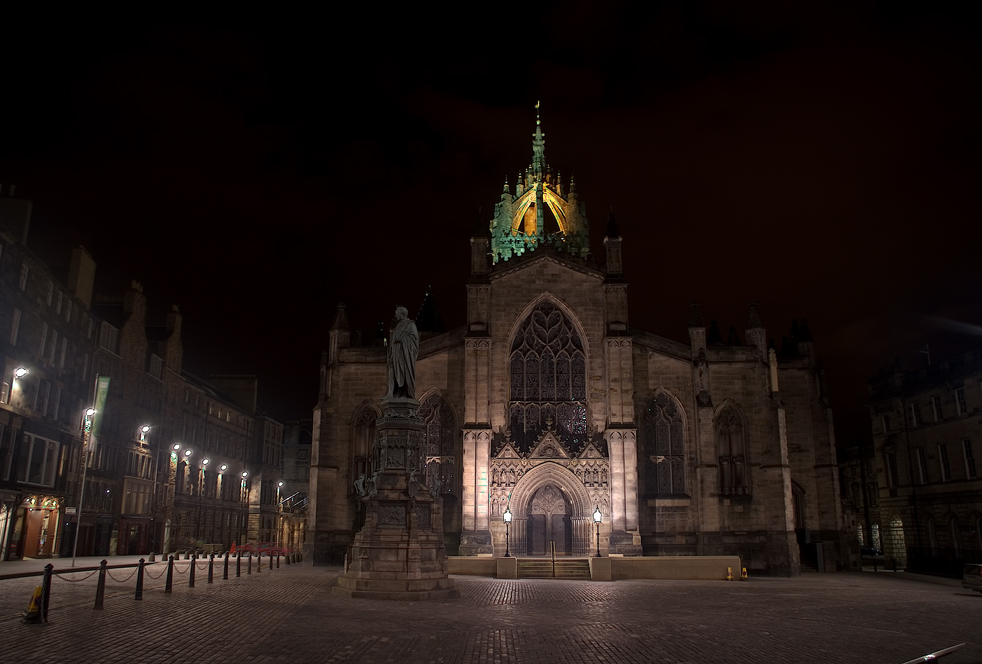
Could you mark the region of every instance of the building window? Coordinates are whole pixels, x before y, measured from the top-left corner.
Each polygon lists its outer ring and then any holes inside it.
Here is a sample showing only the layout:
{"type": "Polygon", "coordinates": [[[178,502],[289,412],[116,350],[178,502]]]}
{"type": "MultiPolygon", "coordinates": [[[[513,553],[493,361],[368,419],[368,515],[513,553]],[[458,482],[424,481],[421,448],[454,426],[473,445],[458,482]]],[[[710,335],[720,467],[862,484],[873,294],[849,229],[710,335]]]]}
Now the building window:
{"type": "Polygon", "coordinates": [[[919,407],[919,403],[915,401],[909,404],[910,415],[911,421],[911,427],[918,427],[921,423],[919,407]]]}
{"type": "Polygon", "coordinates": [[[45,486],[53,486],[56,467],[56,443],[36,436],[24,435],[23,439],[21,457],[18,466],[17,479],[22,482],[45,486]]]}
{"type": "Polygon", "coordinates": [[[59,362],[59,368],[64,369],[65,365],[65,361],[67,352],[67,338],[62,337],[61,348],[59,362]]]}
{"type": "Polygon", "coordinates": [[[54,288],[53,282],[49,279],[47,283],[46,298],[46,302],[47,306],[52,306],[52,300],[54,288]]]}
{"type": "Polygon", "coordinates": [[[943,414],[941,397],[937,395],[932,397],[932,407],[934,419],[935,422],[939,422],[943,419],[943,414]]]}
{"type": "Polygon", "coordinates": [[[720,413],[715,422],[715,429],[719,467],[720,495],[743,495],[749,493],[748,486],[745,438],[743,422],[739,412],[733,406],[727,406],[720,413]]]}
{"type": "Polygon", "coordinates": [[[42,323],[41,333],[38,354],[39,357],[43,358],[47,340],[48,327],[47,323],[42,323]]]}
{"type": "Polygon", "coordinates": [[[10,345],[16,345],[18,337],[21,312],[19,309],[14,309],[13,312],[10,334],[10,345]]]}
{"type": "Polygon", "coordinates": [[[919,480],[919,484],[925,484],[927,481],[927,476],[925,458],[925,453],[923,447],[918,447],[915,451],[919,480]]]}
{"type": "Polygon", "coordinates": [[[19,282],[19,286],[20,290],[25,291],[26,289],[28,278],[29,273],[29,269],[27,265],[23,263],[21,270],[19,282]]]}
{"type": "Polygon", "coordinates": [[[55,299],[55,311],[57,315],[61,314],[63,302],[63,292],[59,290],[55,299]]]}
{"type": "Polygon", "coordinates": [[[70,323],[73,309],[73,301],[68,297],[65,304],[65,321],[70,323]]]}
{"type": "Polygon", "coordinates": [[[972,448],[971,439],[967,438],[962,440],[963,452],[966,469],[966,474],[968,479],[975,479],[977,476],[976,466],[972,448]]]}
{"type": "Polygon", "coordinates": [[[888,414],[881,415],[882,431],[884,433],[890,432],[890,419],[888,414]]]}
{"type": "Polygon", "coordinates": [[[512,342],[510,360],[510,417],[512,439],[521,450],[529,450],[551,421],[555,423],[555,433],[560,439],[577,445],[587,437],[586,375],[584,347],[576,329],[568,317],[552,303],[544,302],[536,307],[521,325],[512,342]]]}
{"type": "Polygon", "coordinates": [[[162,358],[155,354],[151,354],[149,373],[154,377],[161,380],[163,362],[162,358]]]}
{"type": "Polygon", "coordinates": [[[957,388],[955,392],[956,399],[957,415],[963,415],[967,413],[967,408],[964,388],[957,388]]]}
{"type": "Polygon", "coordinates": [[[889,487],[897,487],[899,484],[899,475],[895,452],[886,452],[885,454],[887,481],[889,487]]]}
{"type": "Polygon", "coordinates": [[[115,354],[117,351],[118,329],[107,322],[103,321],[101,325],[99,343],[101,347],[115,354]]]}
{"type": "Polygon", "coordinates": [[[938,444],[939,463],[941,471],[941,481],[949,481],[951,478],[949,461],[946,443],[938,444]]]}
{"type": "Polygon", "coordinates": [[[674,399],[661,392],[649,401],[642,414],[640,431],[643,454],[643,464],[644,492],[648,495],[682,495],[686,494],[684,427],[681,408],[674,399]]]}

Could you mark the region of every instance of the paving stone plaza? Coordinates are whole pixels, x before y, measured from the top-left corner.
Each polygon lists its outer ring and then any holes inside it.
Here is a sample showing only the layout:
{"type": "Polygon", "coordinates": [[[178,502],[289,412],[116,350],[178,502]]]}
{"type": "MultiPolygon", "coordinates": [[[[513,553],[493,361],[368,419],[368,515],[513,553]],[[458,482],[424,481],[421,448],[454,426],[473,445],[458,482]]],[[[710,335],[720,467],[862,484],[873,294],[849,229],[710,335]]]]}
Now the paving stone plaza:
{"type": "MultiPolygon", "coordinates": [[[[928,583],[883,573],[806,574],[798,578],[752,578],[746,582],[632,580],[611,582],[536,580],[506,581],[480,577],[454,576],[460,599],[434,602],[405,602],[347,599],[330,592],[340,569],[293,565],[223,580],[216,565],[215,583],[207,585],[205,572],[199,569],[195,589],[187,586],[186,562],[180,562],[171,594],[162,593],[164,564],[148,566],[144,598],[136,602],[131,570],[115,569],[107,583],[103,611],[92,609],[97,575],[74,583],[55,576],[47,625],[22,624],[19,617],[38,578],[0,580],[0,641],[3,661],[60,662],[494,662],[844,662],[897,664],[963,641],[966,647],[942,660],[947,664],[982,661],[982,640],[979,636],[982,596],[952,584],[928,583]]],[[[22,571],[4,564],[0,574],[22,571]]]]}

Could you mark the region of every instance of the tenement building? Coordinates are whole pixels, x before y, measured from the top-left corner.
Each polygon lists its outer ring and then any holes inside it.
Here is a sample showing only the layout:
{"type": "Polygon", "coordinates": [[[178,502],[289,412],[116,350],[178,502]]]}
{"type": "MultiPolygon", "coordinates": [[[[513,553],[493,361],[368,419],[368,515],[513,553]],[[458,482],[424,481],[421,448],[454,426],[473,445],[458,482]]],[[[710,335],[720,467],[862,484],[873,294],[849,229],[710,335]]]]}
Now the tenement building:
{"type": "Polygon", "coordinates": [[[0,191],[0,351],[3,355],[0,388],[0,560],[72,555],[77,543],[77,555],[147,554],[189,549],[226,550],[234,544],[282,543],[281,451],[283,427],[259,409],[255,376],[210,376],[206,382],[183,370],[182,316],[174,305],[159,325],[150,324],[148,300],[137,281],[119,295],[93,297],[96,262],[81,246],[73,249],[67,271],[55,271],[27,248],[31,201],[13,197],[8,187],[0,191]],[[108,388],[101,394],[96,383],[108,388]]]}
{"type": "Polygon", "coordinates": [[[913,570],[960,574],[964,562],[982,562],[982,479],[979,474],[982,434],[982,349],[976,349],[915,370],[904,370],[898,365],[886,368],[870,381],[870,404],[875,461],[877,495],[871,499],[885,557],[913,570]]]}
{"type": "MultiPolygon", "coordinates": [[[[466,324],[450,331],[427,335],[429,313],[421,311],[416,393],[425,427],[428,486],[439,485],[445,542],[450,556],[501,556],[508,546],[512,554],[586,556],[598,548],[607,556],[739,554],[746,567],[772,574],[797,575],[803,560],[833,571],[844,539],[831,417],[813,342],[804,329],[779,355],[770,347],[759,315],[751,305],[742,343],[734,329],[725,341],[714,324],[707,327],[697,304],[690,313],[687,344],[629,326],[627,266],[622,263],[622,239],[613,218],[609,219],[601,261],[590,254],[590,224],[573,180],[562,181],[544,159],[545,136],[537,120],[533,142],[533,160],[511,187],[506,181],[493,216],[471,239],[466,324]],[[599,544],[592,515],[599,509],[601,520],[599,544]],[[508,530],[502,515],[513,516],[508,530]]],[[[330,332],[319,400],[314,412],[307,550],[316,564],[339,563],[364,521],[364,508],[354,489],[356,480],[373,473],[370,452],[386,382],[386,348],[353,344],[344,307],[339,307],[330,332]]]]}

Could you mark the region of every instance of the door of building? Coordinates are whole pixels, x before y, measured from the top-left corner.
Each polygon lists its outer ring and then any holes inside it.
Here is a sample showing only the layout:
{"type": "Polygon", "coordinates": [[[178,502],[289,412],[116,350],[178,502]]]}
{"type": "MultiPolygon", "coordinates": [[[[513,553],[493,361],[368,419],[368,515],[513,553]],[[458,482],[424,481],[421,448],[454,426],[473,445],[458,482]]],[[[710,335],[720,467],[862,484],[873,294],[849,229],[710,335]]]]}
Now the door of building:
{"type": "Polygon", "coordinates": [[[526,555],[538,556],[550,554],[554,542],[557,555],[571,555],[572,549],[571,506],[562,492],[554,485],[548,484],[536,491],[531,500],[528,518],[528,535],[527,539],[529,550],[526,555]]]}

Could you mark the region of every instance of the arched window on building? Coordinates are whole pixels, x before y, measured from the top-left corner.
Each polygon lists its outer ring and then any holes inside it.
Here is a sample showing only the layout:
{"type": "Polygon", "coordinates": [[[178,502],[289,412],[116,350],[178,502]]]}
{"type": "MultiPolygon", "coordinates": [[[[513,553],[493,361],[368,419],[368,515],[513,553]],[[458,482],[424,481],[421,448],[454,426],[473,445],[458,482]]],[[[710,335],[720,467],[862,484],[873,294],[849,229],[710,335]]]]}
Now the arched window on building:
{"type": "Polygon", "coordinates": [[[437,478],[440,483],[440,494],[456,493],[456,467],[457,459],[456,450],[457,430],[456,419],[451,404],[438,393],[433,393],[424,399],[418,410],[419,417],[425,422],[425,455],[427,462],[427,478],[429,486],[437,478]]]}
{"type": "Polygon", "coordinates": [[[735,407],[727,405],[720,411],[715,421],[715,430],[719,469],[720,495],[726,496],[737,495],[746,495],[750,493],[746,452],[746,437],[742,417],[735,407]]]}
{"type": "Polygon", "coordinates": [[[527,450],[551,422],[562,440],[584,440],[587,433],[586,365],[583,343],[569,318],[552,303],[544,302],[536,307],[519,328],[512,342],[510,361],[510,405],[509,416],[512,439],[522,451],[527,450]]]}
{"type": "Polygon", "coordinates": [[[686,495],[684,426],[681,407],[675,399],[663,392],[658,394],[648,401],[642,412],[640,429],[641,439],[644,495],[686,495]]]}
{"type": "Polygon", "coordinates": [[[348,484],[348,491],[349,495],[354,493],[354,482],[362,475],[368,476],[371,472],[369,461],[373,441],[375,437],[375,424],[378,414],[372,406],[364,404],[353,419],[353,425],[351,455],[350,482],[348,484]]]}

